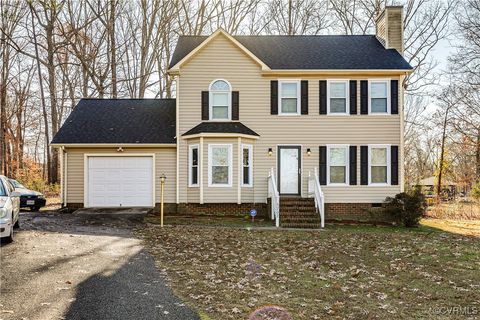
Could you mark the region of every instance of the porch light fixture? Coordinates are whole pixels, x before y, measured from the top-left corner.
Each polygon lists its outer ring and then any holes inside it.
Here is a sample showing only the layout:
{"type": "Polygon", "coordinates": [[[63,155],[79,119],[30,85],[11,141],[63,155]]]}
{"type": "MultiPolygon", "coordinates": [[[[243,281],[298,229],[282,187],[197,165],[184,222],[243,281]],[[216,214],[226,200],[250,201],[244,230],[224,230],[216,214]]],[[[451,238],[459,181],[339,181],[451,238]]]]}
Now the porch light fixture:
{"type": "Polygon", "coordinates": [[[311,156],[311,149],[309,148],[307,148],[307,156],[311,156]]]}
{"type": "Polygon", "coordinates": [[[268,151],[268,156],[272,156],[273,155],[273,151],[272,148],[269,148],[268,151]]]}

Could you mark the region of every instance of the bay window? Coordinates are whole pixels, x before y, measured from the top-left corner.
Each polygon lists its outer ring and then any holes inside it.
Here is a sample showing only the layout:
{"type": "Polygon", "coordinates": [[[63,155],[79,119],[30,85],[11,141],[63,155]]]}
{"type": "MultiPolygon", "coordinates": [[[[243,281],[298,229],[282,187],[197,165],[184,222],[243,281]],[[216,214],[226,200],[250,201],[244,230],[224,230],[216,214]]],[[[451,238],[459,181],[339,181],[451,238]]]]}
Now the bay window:
{"type": "Polygon", "coordinates": [[[252,150],[252,145],[242,145],[242,160],[241,158],[242,164],[242,185],[244,186],[251,187],[253,184],[253,170],[252,161],[253,157],[252,150]]]}
{"type": "Polygon", "coordinates": [[[208,173],[209,179],[208,186],[231,187],[232,185],[232,144],[209,144],[208,161],[208,173]]]}
{"type": "Polygon", "coordinates": [[[198,185],[198,165],[199,153],[199,149],[198,145],[193,145],[189,146],[189,186],[192,187],[197,187],[198,185]]]}

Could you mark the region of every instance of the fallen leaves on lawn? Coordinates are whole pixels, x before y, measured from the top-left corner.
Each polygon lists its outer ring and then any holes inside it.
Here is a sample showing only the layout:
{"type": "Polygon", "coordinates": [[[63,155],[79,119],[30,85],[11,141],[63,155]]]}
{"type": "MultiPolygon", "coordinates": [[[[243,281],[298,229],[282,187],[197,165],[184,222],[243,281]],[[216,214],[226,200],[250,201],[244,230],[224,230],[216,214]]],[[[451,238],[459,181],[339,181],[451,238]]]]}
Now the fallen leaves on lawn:
{"type": "MultiPolygon", "coordinates": [[[[378,319],[403,319],[408,313],[409,317],[429,318],[429,307],[438,305],[439,301],[446,305],[460,306],[478,304],[480,300],[478,267],[480,260],[480,243],[478,239],[439,233],[429,234],[410,232],[365,231],[361,229],[334,229],[321,232],[288,232],[183,226],[165,228],[147,226],[136,231],[145,239],[146,246],[154,256],[160,269],[176,292],[188,302],[214,319],[248,319],[249,315],[265,306],[277,306],[296,319],[321,319],[327,317],[354,319],[363,318],[378,319]]],[[[259,319],[284,319],[280,318],[254,318],[259,319]]]]}

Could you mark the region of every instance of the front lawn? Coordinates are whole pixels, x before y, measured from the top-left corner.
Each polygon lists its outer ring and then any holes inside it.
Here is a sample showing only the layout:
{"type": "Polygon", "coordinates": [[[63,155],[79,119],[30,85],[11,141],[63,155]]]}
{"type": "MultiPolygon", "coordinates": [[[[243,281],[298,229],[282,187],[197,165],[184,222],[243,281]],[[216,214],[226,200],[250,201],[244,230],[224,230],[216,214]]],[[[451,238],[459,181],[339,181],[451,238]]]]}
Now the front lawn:
{"type": "Polygon", "coordinates": [[[324,231],[291,231],[249,230],[234,228],[214,228],[194,226],[170,226],[162,229],[158,225],[149,224],[138,230],[156,260],[160,269],[164,270],[175,292],[203,314],[205,319],[247,319],[254,311],[271,306],[277,306],[287,311],[293,319],[322,319],[328,317],[359,319],[452,318],[466,319],[465,314],[473,318],[480,315],[480,239],[439,231],[435,226],[412,229],[358,226],[328,226],[324,231]],[[453,313],[451,307],[463,308],[453,313]]]}

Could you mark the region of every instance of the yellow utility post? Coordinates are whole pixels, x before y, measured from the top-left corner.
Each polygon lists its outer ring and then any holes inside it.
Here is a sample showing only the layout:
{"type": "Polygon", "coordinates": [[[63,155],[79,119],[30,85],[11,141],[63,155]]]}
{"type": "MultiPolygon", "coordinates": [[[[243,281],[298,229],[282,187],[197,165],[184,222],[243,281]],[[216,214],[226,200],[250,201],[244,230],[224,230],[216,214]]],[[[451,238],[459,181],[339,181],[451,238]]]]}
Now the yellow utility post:
{"type": "Polygon", "coordinates": [[[161,227],[163,227],[164,213],[164,186],[166,177],[165,174],[162,174],[160,178],[161,182],[161,202],[160,206],[161,223],[161,227]]]}

